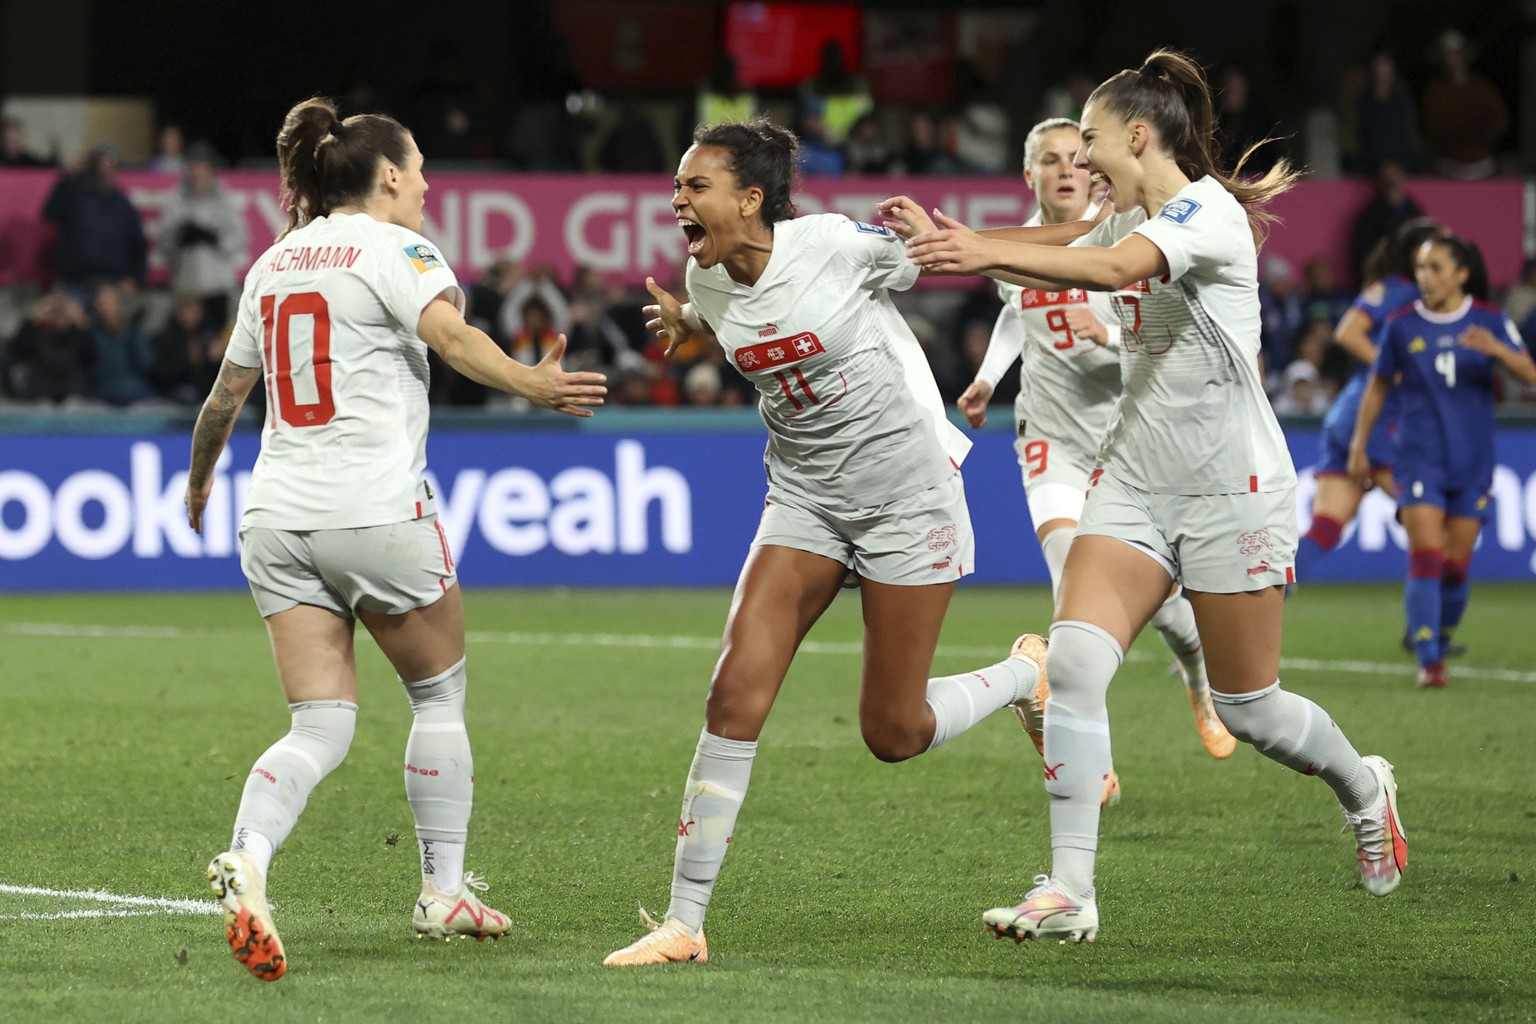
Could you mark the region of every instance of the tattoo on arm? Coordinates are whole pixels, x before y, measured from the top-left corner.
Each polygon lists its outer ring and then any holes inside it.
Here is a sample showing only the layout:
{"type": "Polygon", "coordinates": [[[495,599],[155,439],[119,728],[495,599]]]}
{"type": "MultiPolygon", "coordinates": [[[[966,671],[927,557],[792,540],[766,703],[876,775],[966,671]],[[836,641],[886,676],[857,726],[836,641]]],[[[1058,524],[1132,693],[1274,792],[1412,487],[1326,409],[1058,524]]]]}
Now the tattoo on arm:
{"type": "Polygon", "coordinates": [[[197,488],[205,484],[231,433],[234,422],[261,370],[225,362],[213,387],[200,412],[193,431],[192,456],[189,471],[189,484],[197,488]]]}

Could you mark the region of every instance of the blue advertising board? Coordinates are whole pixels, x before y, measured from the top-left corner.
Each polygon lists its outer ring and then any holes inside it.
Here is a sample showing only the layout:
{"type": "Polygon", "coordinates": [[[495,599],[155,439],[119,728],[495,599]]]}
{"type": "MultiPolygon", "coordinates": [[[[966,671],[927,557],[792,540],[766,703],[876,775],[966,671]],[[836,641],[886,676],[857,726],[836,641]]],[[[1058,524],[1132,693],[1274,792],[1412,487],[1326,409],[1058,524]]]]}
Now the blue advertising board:
{"type": "MultiPolygon", "coordinates": [[[[762,428],[745,419],[694,431],[649,426],[645,429],[527,430],[438,430],[428,444],[441,521],[467,585],[574,586],[727,585],[734,581],[759,518],[765,491],[762,428]]],[[[11,592],[240,588],[237,525],[259,441],[257,433],[236,433],[220,466],[202,537],[190,532],[182,509],[188,434],[10,434],[0,438],[0,590],[11,592]]],[[[1047,576],[1026,511],[1010,436],[1003,430],[983,431],[965,467],[968,498],[977,534],[978,569],[971,583],[1045,583],[1047,576]]],[[[1536,427],[1503,425],[1489,518],[1472,568],[1476,579],[1536,579],[1536,427]]],[[[1403,577],[1405,538],[1385,495],[1370,494],[1340,548],[1317,568],[1317,580],[1395,580],[1403,577]]],[[[1309,465],[1318,442],[1315,428],[1292,428],[1286,434],[1298,462],[1309,465]]],[[[1312,489],[1310,471],[1302,471],[1297,512],[1305,530],[1312,489]]]]}

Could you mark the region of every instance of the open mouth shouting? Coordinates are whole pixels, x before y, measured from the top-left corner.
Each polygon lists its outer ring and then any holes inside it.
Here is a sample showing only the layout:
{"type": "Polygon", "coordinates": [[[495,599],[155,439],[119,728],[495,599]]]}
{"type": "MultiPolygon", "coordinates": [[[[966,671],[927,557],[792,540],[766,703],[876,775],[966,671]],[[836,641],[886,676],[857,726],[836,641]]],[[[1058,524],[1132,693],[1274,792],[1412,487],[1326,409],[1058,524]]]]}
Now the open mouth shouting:
{"type": "Polygon", "coordinates": [[[687,242],[687,251],[690,256],[698,257],[704,247],[707,235],[706,231],[701,225],[689,218],[683,217],[678,217],[677,222],[684,232],[687,242]]]}

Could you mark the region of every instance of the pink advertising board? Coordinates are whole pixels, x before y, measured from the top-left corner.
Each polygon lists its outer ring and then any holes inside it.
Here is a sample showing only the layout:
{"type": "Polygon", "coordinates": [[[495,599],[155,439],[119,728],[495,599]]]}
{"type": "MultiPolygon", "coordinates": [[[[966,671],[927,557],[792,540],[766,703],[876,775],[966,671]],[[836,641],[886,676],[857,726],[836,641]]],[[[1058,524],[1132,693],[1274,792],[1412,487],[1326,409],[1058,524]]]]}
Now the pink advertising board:
{"type": "MultiPolygon", "coordinates": [[[[499,257],[552,265],[563,281],[583,263],[637,285],[648,273],[664,281],[676,278],[685,250],[670,211],[670,181],[666,175],[536,175],[441,171],[430,174],[426,231],[461,277],[468,278],[499,257]]],[[[836,211],[861,220],[874,220],[877,200],[904,192],[977,228],[1017,225],[1033,212],[1030,195],[1016,178],[808,178],[798,199],[803,212],[836,211]]],[[[1523,179],[1464,182],[1429,178],[1412,180],[1409,189],[1426,211],[1483,246],[1495,287],[1507,285],[1518,275],[1528,226],[1523,179]]],[[[1353,180],[1305,180],[1272,207],[1285,221],[1273,231],[1265,251],[1283,256],[1297,268],[1315,254],[1329,255],[1342,282],[1351,217],[1371,196],[1369,183],[1353,180]]],[[[0,284],[50,279],[51,230],[40,213],[56,176],[50,171],[0,170],[0,284]]],[[[244,205],[253,261],[285,223],[274,171],[226,171],[221,178],[244,205]]],[[[120,179],[150,228],[178,181],[173,175],[129,170],[120,179]]],[[[164,272],[152,255],[152,279],[164,280],[164,272]]],[[[944,287],[945,278],[924,283],[944,287]]]]}

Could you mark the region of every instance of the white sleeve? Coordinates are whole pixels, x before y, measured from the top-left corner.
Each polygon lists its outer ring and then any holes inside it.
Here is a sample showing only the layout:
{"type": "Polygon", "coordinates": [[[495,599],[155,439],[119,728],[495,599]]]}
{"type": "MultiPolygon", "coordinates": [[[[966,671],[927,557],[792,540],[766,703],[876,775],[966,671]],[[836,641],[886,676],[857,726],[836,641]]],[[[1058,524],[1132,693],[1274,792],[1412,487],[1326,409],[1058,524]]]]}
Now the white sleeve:
{"type": "Polygon", "coordinates": [[[1021,357],[1025,341],[1025,332],[1020,318],[1011,307],[1006,307],[997,315],[985,355],[974,379],[983,381],[995,389],[998,383],[1016,360],[1021,357]]]}
{"type": "Polygon", "coordinates": [[[908,258],[904,241],[887,228],[834,215],[830,219],[833,225],[828,229],[834,244],[847,259],[865,272],[864,282],[868,287],[901,291],[910,288],[920,275],[922,269],[908,258]]]}
{"type": "Polygon", "coordinates": [[[238,304],[235,324],[225,351],[225,359],[236,365],[252,368],[261,367],[261,339],[262,331],[253,278],[248,276],[238,304]]]}
{"type": "Polygon", "coordinates": [[[462,314],[466,307],[465,298],[454,275],[435,248],[424,239],[411,233],[403,233],[393,237],[399,243],[393,251],[387,251],[380,260],[379,273],[380,298],[398,322],[412,333],[416,331],[422,312],[430,302],[446,292],[462,314]]]}
{"type": "Polygon", "coordinates": [[[1179,280],[1195,266],[1215,266],[1232,262],[1237,258],[1242,244],[1251,242],[1251,235],[1240,235],[1219,209],[1206,209],[1204,204],[1182,193],[1163,207],[1157,216],[1139,225],[1135,230],[1158,247],[1168,262],[1171,282],[1179,280]]]}

